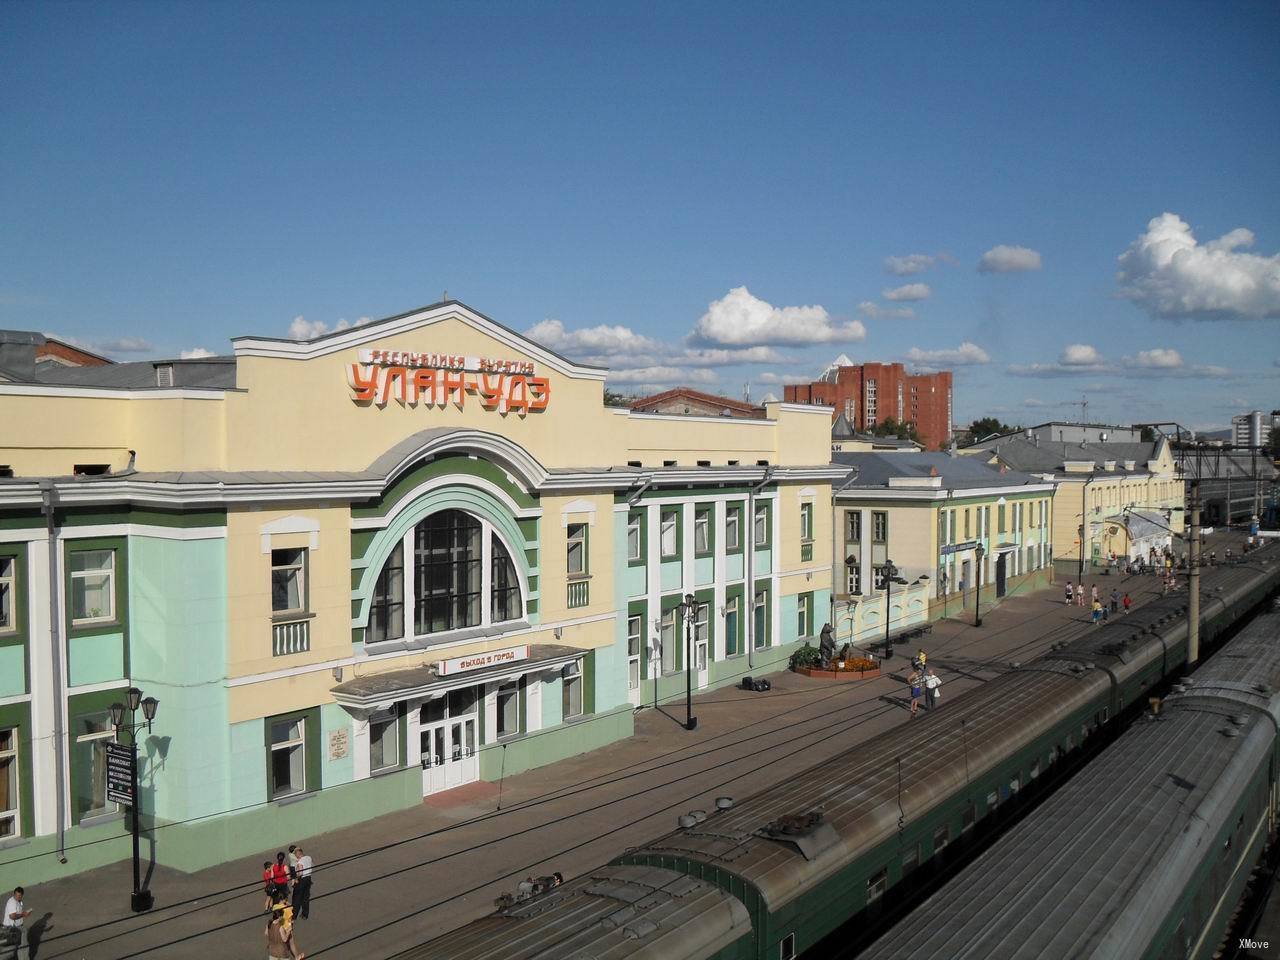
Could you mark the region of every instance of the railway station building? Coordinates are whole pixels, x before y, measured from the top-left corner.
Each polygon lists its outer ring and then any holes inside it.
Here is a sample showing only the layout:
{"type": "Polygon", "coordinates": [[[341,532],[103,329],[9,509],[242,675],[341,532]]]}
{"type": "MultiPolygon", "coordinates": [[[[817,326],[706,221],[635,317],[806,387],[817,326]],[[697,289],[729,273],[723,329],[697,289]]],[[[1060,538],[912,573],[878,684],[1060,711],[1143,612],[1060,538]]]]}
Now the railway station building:
{"type": "Polygon", "coordinates": [[[985,463],[979,459],[940,452],[835,452],[832,459],[845,469],[845,478],[836,483],[833,515],[836,556],[833,566],[836,588],[833,613],[837,639],[867,645],[884,641],[887,627],[890,634],[944,616],[961,614],[978,600],[992,604],[1011,594],[1042,588],[1052,580],[1054,482],[985,463]]]}
{"type": "Polygon", "coordinates": [[[1064,576],[1078,575],[1082,557],[1086,575],[1108,562],[1110,556],[1144,558],[1153,547],[1160,551],[1182,532],[1186,520],[1184,480],[1166,437],[1151,441],[1053,441],[1035,434],[1000,437],[966,448],[964,452],[1009,469],[1031,474],[1055,482],[1054,523],[1055,560],[1064,576]]]}
{"type": "Polygon", "coordinates": [[[0,357],[0,836],[0,866],[20,860],[27,884],[128,856],[127,820],[106,790],[108,742],[129,737],[111,723],[130,686],[159,701],[153,722],[138,731],[141,812],[158,862],[189,870],[279,845],[302,827],[311,835],[422,802],[423,796],[478,780],[493,780],[631,736],[635,709],[683,694],[687,667],[698,690],[777,668],[828,619],[831,598],[832,502],[829,408],[771,402],[755,417],[668,416],[605,406],[605,371],[570,361],[454,300],[303,341],[240,336],[228,357],[57,368],[34,363],[35,337],[7,339],[0,357]]]}

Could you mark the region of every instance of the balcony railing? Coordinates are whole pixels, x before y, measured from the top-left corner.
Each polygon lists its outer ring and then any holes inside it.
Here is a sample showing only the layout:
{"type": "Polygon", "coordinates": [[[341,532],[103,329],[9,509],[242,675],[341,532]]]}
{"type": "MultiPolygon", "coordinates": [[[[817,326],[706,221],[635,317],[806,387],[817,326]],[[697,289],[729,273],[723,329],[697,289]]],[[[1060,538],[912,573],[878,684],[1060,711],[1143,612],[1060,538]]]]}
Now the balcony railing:
{"type": "Polygon", "coordinates": [[[572,608],[584,607],[589,605],[589,580],[582,579],[569,581],[567,587],[567,607],[572,608]]]}
{"type": "Polygon", "coordinates": [[[309,631],[310,618],[294,620],[278,621],[272,623],[272,654],[277,657],[306,652],[310,650],[309,631]]]}
{"type": "Polygon", "coordinates": [[[801,562],[811,562],[813,558],[813,542],[802,542],[801,547],[801,562]]]}

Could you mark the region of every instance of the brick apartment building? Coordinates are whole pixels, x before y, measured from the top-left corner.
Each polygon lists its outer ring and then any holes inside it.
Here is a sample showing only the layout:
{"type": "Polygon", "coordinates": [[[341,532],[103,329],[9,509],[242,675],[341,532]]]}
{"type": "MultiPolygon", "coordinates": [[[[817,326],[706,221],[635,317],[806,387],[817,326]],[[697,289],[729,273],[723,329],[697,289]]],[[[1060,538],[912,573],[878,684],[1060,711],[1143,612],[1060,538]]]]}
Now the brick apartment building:
{"type": "Polygon", "coordinates": [[[835,417],[843,414],[857,431],[867,431],[889,418],[914,424],[926,449],[941,449],[951,440],[952,374],[949,370],[925,374],[909,374],[901,363],[873,363],[853,364],[842,356],[826,370],[819,379],[811,383],[786,385],[784,389],[784,401],[794,403],[829,405],[835,408],[835,417]]]}

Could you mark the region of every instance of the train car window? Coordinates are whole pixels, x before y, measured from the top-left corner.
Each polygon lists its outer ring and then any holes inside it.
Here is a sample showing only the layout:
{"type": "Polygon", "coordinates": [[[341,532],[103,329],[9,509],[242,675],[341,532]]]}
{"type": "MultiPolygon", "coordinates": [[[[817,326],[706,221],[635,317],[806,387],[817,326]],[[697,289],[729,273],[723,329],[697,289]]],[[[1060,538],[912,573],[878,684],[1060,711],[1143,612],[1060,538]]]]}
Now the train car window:
{"type": "Polygon", "coordinates": [[[1020,789],[1021,783],[1020,778],[1015,776],[1009,781],[1009,790],[1011,795],[1017,793],[1020,789]]]}
{"type": "Polygon", "coordinates": [[[1040,764],[1038,759],[1031,764],[1030,771],[1030,779],[1033,780],[1039,776],[1040,772],[1040,764]]]}
{"type": "Polygon", "coordinates": [[[866,898],[868,905],[880,899],[884,895],[887,885],[887,868],[882,868],[867,879],[867,894],[866,898]]]}
{"type": "Polygon", "coordinates": [[[976,822],[976,806],[974,802],[970,801],[966,805],[963,813],[962,828],[962,833],[967,831],[973,828],[976,822]]]}
{"type": "Polygon", "coordinates": [[[944,850],[950,841],[950,830],[948,825],[942,825],[936,829],[934,833],[933,844],[934,855],[936,856],[944,850]]]}
{"type": "Polygon", "coordinates": [[[796,938],[794,933],[790,933],[780,941],[780,949],[779,954],[780,960],[793,960],[796,956],[796,938]]]}
{"type": "Polygon", "coordinates": [[[1101,722],[1104,723],[1109,720],[1109,707],[1104,707],[1101,713],[1101,722]]]}
{"type": "Polygon", "coordinates": [[[917,843],[902,854],[902,874],[904,878],[911,874],[919,865],[920,859],[920,845],[917,843]]]}
{"type": "Polygon", "coordinates": [[[995,810],[999,804],[999,799],[996,792],[990,792],[987,796],[986,803],[988,810],[995,810]]]}
{"type": "Polygon", "coordinates": [[[1066,739],[1065,751],[1071,751],[1074,747],[1074,737],[1070,734],[1066,739]]]}

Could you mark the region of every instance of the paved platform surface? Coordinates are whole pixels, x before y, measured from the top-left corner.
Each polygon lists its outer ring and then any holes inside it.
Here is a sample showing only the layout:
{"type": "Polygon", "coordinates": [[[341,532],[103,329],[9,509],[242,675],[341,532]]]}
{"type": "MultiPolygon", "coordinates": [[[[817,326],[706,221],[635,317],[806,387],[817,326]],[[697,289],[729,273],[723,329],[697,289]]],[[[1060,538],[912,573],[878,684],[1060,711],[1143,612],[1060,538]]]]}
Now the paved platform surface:
{"type": "MultiPolygon", "coordinates": [[[[907,720],[909,702],[903,680],[914,647],[901,649],[880,678],[850,683],[806,678],[786,672],[771,675],[773,691],[762,695],[733,689],[709,691],[694,700],[700,727],[691,733],[682,729],[683,703],[638,712],[634,738],[509,779],[503,784],[499,811],[497,784],[477,784],[341,831],[311,837],[300,819],[296,835],[279,837],[279,849],[301,842],[316,861],[311,919],[297,923],[297,945],[310,957],[374,959],[454,929],[493,910],[493,900],[528,875],[559,871],[571,878],[675,826],[679,813],[710,806],[717,795],[744,797],[907,720]]],[[[189,875],[157,867],[151,882],[157,908],[138,918],[127,913],[132,870],[128,861],[26,890],[28,903],[43,926],[35,960],[154,957],[217,960],[265,957],[260,866],[275,850],[189,875]]],[[[1091,629],[1085,608],[1064,606],[1061,586],[1009,599],[985,614],[982,629],[956,619],[939,621],[923,645],[944,684],[941,706],[1049,647],[1091,629]]],[[[1117,584],[1140,605],[1162,591],[1155,577],[1096,577],[1104,596],[1117,584]]],[[[14,875],[3,880],[6,887],[23,881],[14,875]]]]}

